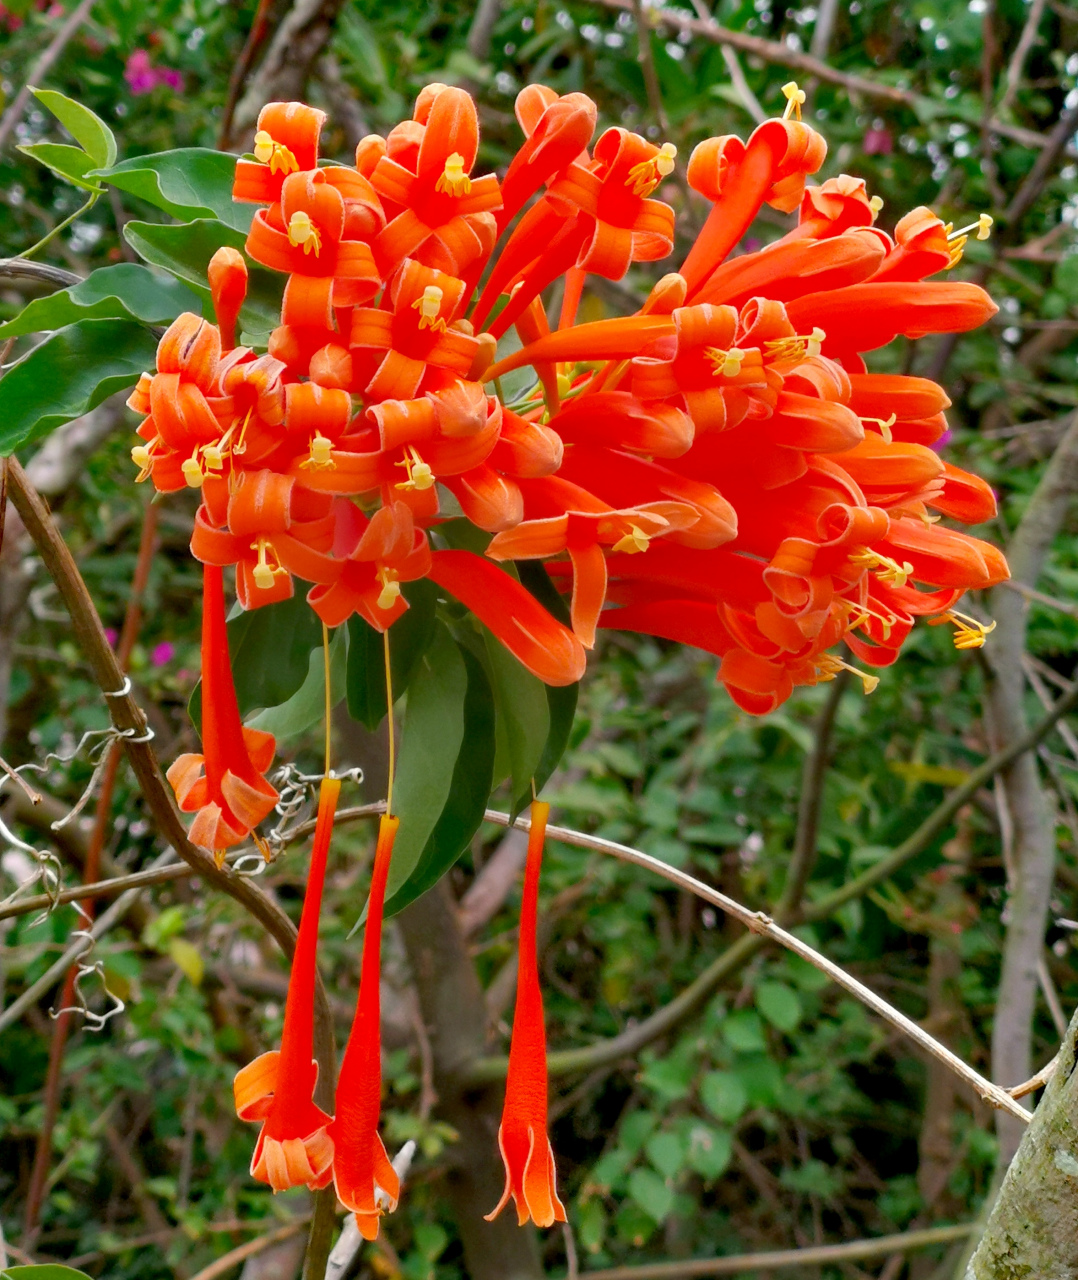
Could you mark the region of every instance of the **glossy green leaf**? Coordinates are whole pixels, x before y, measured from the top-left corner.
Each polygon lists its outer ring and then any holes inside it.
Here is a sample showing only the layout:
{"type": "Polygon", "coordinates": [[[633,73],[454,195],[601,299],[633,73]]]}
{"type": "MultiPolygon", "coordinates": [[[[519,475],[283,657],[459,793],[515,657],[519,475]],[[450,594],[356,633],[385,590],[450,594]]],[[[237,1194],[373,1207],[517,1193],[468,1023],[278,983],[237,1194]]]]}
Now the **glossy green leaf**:
{"type": "Polygon", "coordinates": [[[468,685],[467,669],[461,651],[444,626],[438,624],[430,647],[422,656],[409,689],[394,786],[394,812],[400,819],[386,893],[389,902],[414,873],[449,799],[464,736],[465,704],[468,685]]]}
{"type": "Polygon", "coordinates": [[[545,685],[523,667],[486,627],[482,627],[489,671],[497,712],[497,755],[494,772],[495,786],[507,775],[511,780],[513,817],[531,801],[533,777],[538,787],[538,768],[549,737],[551,720],[545,685]]]}
{"type": "Polygon", "coordinates": [[[6,455],[95,407],[114,392],[134,385],[143,370],[154,367],[157,343],[153,335],[140,324],[120,319],[84,320],[56,331],[16,363],[0,381],[0,455],[6,455]]]}
{"type": "Polygon", "coordinates": [[[254,205],[232,202],[232,188],[236,159],[234,155],[207,148],[194,147],[177,149],[133,158],[110,166],[100,165],[97,178],[143,200],[180,221],[215,217],[232,228],[247,233],[253,217],[254,205]]]}
{"type": "Polygon", "coordinates": [[[116,163],[117,146],[112,129],[92,111],[81,103],[54,90],[40,89],[30,86],[30,91],[59,121],[98,168],[105,168],[116,163]]]}
{"type": "Polygon", "coordinates": [[[174,278],[134,263],[120,263],[98,269],[79,284],[31,301],[14,319],[0,326],[0,339],[57,329],[84,319],[114,318],[136,320],[151,324],[167,324],[184,311],[201,313],[202,303],[198,295],[174,278]]]}
{"type": "MultiPolygon", "coordinates": [[[[386,715],[386,688],[383,635],[355,614],[348,622],[350,636],[347,679],[348,710],[351,717],[373,732],[386,715]]],[[[410,607],[390,628],[389,637],[393,691],[395,700],[407,690],[422,656],[434,636],[437,589],[428,579],[402,584],[402,591],[410,607]]]]}
{"type": "MultiPolygon", "coordinates": [[[[325,665],[323,649],[320,645],[309,653],[307,675],[299,689],[282,704],[267,708],[248,721],[249,726],[272,734],[280,742],[295,738],[323,722],[325,714],[325,665]]],[[[342,627],[335,631],[330,646],[330,674],[333,706],[344,697],[347,659],[347,629],[342,627]]]]}
{"type": "Polygon", "coordinates": [[[29,156],[69,182],[87,191],[101,190],[99,184],[86,176],[94,170],[96,163],[82,149],[65,144],[45,143],[37,143],[20,146],[16,149],[29,156]]]}
{"type": "Polygon", "coordinates": [[[386,903],[386,916],[395,913],[433,886],[456,862],[482,823],[490,792],[494,764],[496,732],[493,694],[481,663],[468,650],[460,649],[468,677],[464,704],[462,744],[454,768],[446,803],[414,869],[386,903]]]}
{"type": "MultiPolygon", "coordinates": [[[[208,305],[210,296],[206,273],[210,259],[219,248],[225,245],[242,250],[245,242],[244,234],[216,219],[206,218],[176,225],[171,225],[131,221],[124,226],[124,236],[143,260],[165,270],[191,287],[208,305]]],[[[249,288],[247,300],[241,313],[241,325],[245,332],[257,335],[265,334],[279,324],[283,282],[281,276],[248,264],[249,288]]]]}

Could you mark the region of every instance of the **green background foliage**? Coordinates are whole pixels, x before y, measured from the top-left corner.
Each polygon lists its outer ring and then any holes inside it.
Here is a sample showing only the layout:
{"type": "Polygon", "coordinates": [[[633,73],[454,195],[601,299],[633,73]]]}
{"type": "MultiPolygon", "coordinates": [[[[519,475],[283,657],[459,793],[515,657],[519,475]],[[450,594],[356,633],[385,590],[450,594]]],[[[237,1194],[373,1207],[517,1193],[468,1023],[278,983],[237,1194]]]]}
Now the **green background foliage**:
{"type": "MultiPolygon", "coordinates": [[[[794,957],[763,950],[641,1054],[551,1079],[552,1137],[582,1268],[855,1238],[974,1215],[991,1181],[997,1145],[986,1109],[961,1092],[948,1100],[940,1144],[931,1070],[866,1011],[794,957]]],[[[417,583],[393,659],[398,691],[408,687],[402,752],[437,751],[413,798],[433,839],[413,850],[393,910],[450,864],[487,798],[460,782],[460,741],[478,743],[466,777],[493,776],[499,808],[514,807],[556,734],[570,748],[545,790],[558,821],[636,845],[763,910],[778,901],[795,835],[802,770],[826,687],[801,692],[764,721],[743,716],[715,684],[713,659],[646,639],[603,634],[574,708],[566,694],[534,688],[457,615],[438,618],[417,583]]],[[[35,1254],[120,1280],[192,1275],[228,1249],[304,1208],[304,1195],[273,1196],[246,1174],[254,1134],[232,1116],[231,1075],[279,1037],[286,977],[276,952],[230,901],[184,880],[156,890],[94,953],[127,1009],[101,1033],[77,1032],[68,1048],[49,1188],[35,1254]]],[[[30,457],[35,439],[116,389],[98,376],[107,358],[119,380],[152,363],[156,326],[207,295],[199,276],[216,246],[241,242],[248,211],[219,197],[229,167],[212,150],[231,72],[255,13],[251,2],[102,0],[47,80],[93,109],[115,132],[120,163],[90,178],[105,194],[40,256],[94,280],[61,294],[0,278],[0,319],[11,321],[36,296],[15,337],[0,447],[30,457]],[[184,80],[134,95],[123,70],[137,49],[184,80]],[[199,147],[190,164],[137,157],[199,147]],[[135,266],[135,251],[171,277],[135,266]]],[[[831,148],[821,177],[852,172],[884,198],[883,227],[920,202],[960,225],[1014,197],[1038,158],[1021,131],[1047,132],[1078,93],[1078,27],[1072,9],[1049,2],[1023,78],[984,157],[985,79],[998,100],[1029,7],[1018,0],[922,0],[910,5],[860,0],[841,6],[827,50],[830,66],[911,92],[904,106],[815,82],[808,106],[831,148]]],[[[650,37],[666,132],[646,91],[633,15],[585,3],[505,3],[486,59],[467,53],[468,6],[346,0],[309,97],[328,111],[326,154],[346,159],[352,132],[388,130],[428,80],[469,83],[481,101],[481,167],[503,168],[519,140],[512,97],[532,79],[596,97],[601,119],[676,141],[683,161],[700,138],[753,127],[718,44],[665,30],[650,37]]],[[[1001,313],[942,360],[939,345],[901,341],[872,357],[875,369],[942,375],[954,402],[948,456],[987,476],[1001,494],[1001,517],[981,535],[1005,543],[1077,398],[1078,170],[1067,153],[1002,243],[970,244],[960,277],[984,266],[1001,313]]],[[[987,792],[901,874],[802,934],[986,1072],[999,967],[1005,882],[996,809],[987,792]]],[[[849,689],[840,700],[809,903],[884,857],[986,752],[978,655],[955,653],[944,631],[918,629],[871,699],[849,689]]],[[[551,1051],[622,1034],[672,1001],[742,936],[742,928],[643,872],[554,843],[543,868],[541,945],[551,1051]]],[[[420,1148],[402,1207],[385,1227],[388,1249],[363,1254],[364,1274],[453,1280],[464,1275],[459,1235],[444,1188],[457,1137],[432,1106],[402,944],[388,929],[385,1135],[391,1151],[412,1137],[420,1148]]],[[[71,747],[107,716],[41,573],[18,626],[4,623],[12,654],[3,755],[16,764],[71,747]]],[[[185,551],[194,507],[183,495],[167,502],[132,673],[166,761],[196,743],[185,711],[198,671],[197,569],[185,551]]],[[[64,531],[108,626],[119,627],[131,579],[144,493],[132,485],[127,414],[60,501],[64,531]]],[[[0,1220],[16,1242],[37,1131],[51,1028],[44,1003],[0,1036],[0,1220]]],[[[372,830],[358,822],[335,837],[320,957],[343,1039],[355,991],[372,830]]],[[[378,639],[355,622],[341,648],[337,750],[368,773],[349,805],[384,795],[384,704],[378,639]]],[[[298,698],[316,636],[284,605],[279,649],[256,618],[233,622],[233,653],[245,712],[298,698]]],[[[0,257],[25,249],[80,207],[87,194],[11,147],[0,158],[0,257]]],[[[469,941],[491,1011],[490,1052],[507,1046],[519,886],[469,941]]],[[[7,1000],[43,972],[78,921],[70,907],[0,923],[7,1000]]],[[[1055,916],[1071,917],[1078,878],[1075,764],[1057,737],[1045,746],[1058,809],[1055,916]]],[[[26,2],[0,10],[0,75],[9,101],[55,29],[56,17],[26,2]]],[[[720,0],[714,16],[726,26],[805,50],[814,36],[815,8],[720,0]]],[[[157,846],[128,774],[122,773],[107,850],[119,870],[149,862],[157,846]]],[[[1073,615],[1034,602],[1029,651],[1054,672],[1073,672],[1078,629],[1073,615]]],[[[1073,522],[1058,541],[1040,587],[1073,600],[1078,577],[1073,522]]],[[[484,824],[449,876],[459,898],[494,854],[504,832],[484,824]]],[[[297,845],[262,880],[297,919],[306,863],[297,845]]],[[[588,295],[589,317],[625,311],[666,263],[588,295]]],[[[1078,998],[1071,934],[1053,926],[1047,963],[1067,1010],[1078,998]]],[[[786,68],[742,56],[746,82],[770,113],[781,110],[786,68]]],[[[49,766],[43,787],[71,804],[91,777],[86,755],[49,766]]],[[[71,145],[44,106],[32,102],[16,135],[20,146],[71,145]]],[[[268,330],[280,282],[258,272],[243,329],[268,330]]],[[[308,773],[319,770],[319,734],[301,725],[286,751],[308,773]]],[[[683,250],[703,211],[673,191],[683,250]]],[[[545,1266],[564,1274],[565,1240],[555,1231],[541,1241],[545,1266]]],[[[1037,1022],[1038,1058],[1049,1059],[1058,1037],[1043,1004],[1037,1022]]],[[[788,221],[766,211],[750,235],[772,240],[788,221]]],[[[22,816],[15,828],[37,846],[50,839],[22,816]]],[[[26,866],[7,854],[5,892],[26,866]]],[[[60,852],[77,861],[80,827],[60,852]]]]}

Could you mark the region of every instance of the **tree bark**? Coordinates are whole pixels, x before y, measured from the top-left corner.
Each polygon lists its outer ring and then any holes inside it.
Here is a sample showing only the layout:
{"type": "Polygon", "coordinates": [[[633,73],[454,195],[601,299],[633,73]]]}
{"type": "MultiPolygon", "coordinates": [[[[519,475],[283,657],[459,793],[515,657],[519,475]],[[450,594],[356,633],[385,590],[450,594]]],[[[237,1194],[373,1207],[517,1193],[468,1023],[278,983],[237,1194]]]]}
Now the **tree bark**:
{"type": "Polygon", "coordinates": [[[487,1006],[459,924],[456,906],[444,876],[437,885],[402,911],[398,917],[430,1039],[434,1063],[434,1085],[438,1097],[437,1114],[457,1131],[459,1138],[448,1151],[452,1161],[447,1188],[461,1236],[469,1280],[543,1280],[534,1228],[518,1228],[512,1204],[491,1224],[482,1219],[500,1199],[504,1178],[497,1142],[503,1095],[500,1083],[463,1089],[461,1082],[467,1067],[484,1052],[487,1006]]]}
{"type": "Polygon", "coordinates": [[[1078,1188],[1078,1074],[1075,1070],[1078,1047],[1078,1014],[1076,1010],[1062,1046],[1059,1064],[1007,1171],[986,1228],[966,1271],[966,1280],[1074,1280],[1078,1275],[1078,1214],[1074,1213],[1078,1188]]]}
{"type": "MultiPolygon", "coordinates": [[[[1032,1023],[1048,908],[1055,867],[1055,839],[1051,810],[1039,778],[1035,754],[1026,752],[1001,775],[1013,829],[1013,861],[1005,943],[992,1042],[992,1079],[1003,1086],[1017,1084],[1031,1076],[1032,1023]]],[[[1008,557],[1014,581],[1035,587],[1051,545],[1061,528],[1078,485],[1078,418],[1076,414],[1028,504],[1009,546],[1008,557]]],[[[996,743],[1006,743],[1025,732],[1023,656],[1026,638],[1029,603],[1015,591],[1000,586],[992,592],[991,607],[998,628],[984,651],[993,675],[986,702],[996,743]]],[[[1009,1161],[1022,1138],[1022,1125],[1002,1112],[997,1118],[1001,1161],[1009,1161]]]]}

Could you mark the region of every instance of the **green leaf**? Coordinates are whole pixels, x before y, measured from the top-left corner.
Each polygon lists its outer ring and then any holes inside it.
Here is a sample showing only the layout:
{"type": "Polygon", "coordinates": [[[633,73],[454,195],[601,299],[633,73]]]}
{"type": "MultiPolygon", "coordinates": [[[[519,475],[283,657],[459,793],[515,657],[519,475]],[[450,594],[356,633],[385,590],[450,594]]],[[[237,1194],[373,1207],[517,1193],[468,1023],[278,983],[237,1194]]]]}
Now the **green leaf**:
{"type": "MultiPolygon", "coordinates": [[[[323,721],[325,713],[325,664],[323,651],[321,645],[310,652],[307,676],[299,689],[285,702],[262,711],[248,722],[251,727],[270,733],[280,742],[299,736],[323,721]]],[[[330,678],[334,704],[344,697],[347,656],[347,628],[337,628],[330,644],[330,678]]]]}
{"type": "Polygon", "coordinates": [[[167,324],[184,311],[201,312],[201,299],[187,287],[169,276],[157,273],[136,263],[121,263],[97,269],[81,283],[45,297],[32,300],[14,319],[0,326],[0,339],[57,329],[84,319],[112,318],[138,320],[150,324],[167,324]]]}
{"type": "Polygon", "coordinates": [[[18,361],[0,381],[0,455],[6,456],[61,424],[84,414],[117,391],[134,385],[143,371],[154,366],[157,343],[152,334],[140,324],[118,319],[85,320],[58,330],[18,361]]]}
{"type": "Polygon", "coordinates": [[[496,731],[493,695],[481,663],[468,650],[460,649],[468,677],[463,712],[463,736],[445,805],[414,869],[386,905],[385,915],[390,916],[431,888],[458,859],[482,823],[491,788],[495,754],[496,731]]]}
{"type": "Polygon", "coordinates": [[[756,1005],[762,1015],[778,1030],[787,1033],[794,1031],[801,1021],[802,1007],[798,995],[792,988],[781,982],[770,981],[760,983],[756,990],[756,1005]]]}
{"type": "Polygon", "coordinates": [[[461,652],[443,625],[438,624],[431,647],[423,654],[408,694],[394,789],[394,813],[401,818],[388,878],[386,899],[391,900],[415,871],[449,798],[464,734],[464,712],[469,677],[461,652]]]}
{"type": "Polygon", "coordinates": [[[86,1273],[58,1264],[40,1264],[11,1267],[0,1273],[0,1280],[89,1280],[86,1273]]]}
{"type": "MultiPolygon", "coordinates": [[[[241,610],[228,620],[227,630],[232,671],[241,716],[245,717],[252,712],[282,705],[301,688],[307,678],[312,652],[316,649],[321,653],[322,634],[320,621],[307,604],[304,594],[298,593],[293,597],[252,610],[241,610]]],[[[201,680],[196,683],[189,700],[188,712],[197,730],[201,733],[201,680]]]]}
{"type": "Polygon", "coordinates": [[[531,801],[533,777],[538,787],[537,773],[550,733],[550,714],[545,685],[523,667],[486,627],[482,628],[497,713],[497,754],[494,772],[494,786],[507,775],[511,778],[512,816],[516,816],[531,801]]]}
{"type": "Polygon", "coordinates": [[[661,1223],[672,1210],[674,1202],[674,1192],[659,1175],[650,1169],[635,1169],[629,1177],[629,1194],[635,1204],[657,1223],[661,1223]]]}
{"type": "Polygon", "coordinates": [[[705,1075],[700,1085],[700,1097],[703,1104],[715,1118],[728,1123],[736,1122],[744,1112],[748,1104],[748,1096],[744,1085],[737,1075],[723,1071],[713,1071],[705,1075]]]}
{"type": "Polygon", "coordinates": [[[128,159],[117,165],[112,160],[98,166],[99,170],[94,176],[153,205],[181,221],[214,217],[232,228],[245,233],[249,230],[254,212],[253,205],[234,202],[231,195],[237,156],[207,148],[194,147],[171,150],[128,159]]]}
{"type": "Polygon", "coordinates": [[[710,1181],[720,1176],[728,1167],[732,1157],[732,1136],[727,1130],[718,1130],[703,1124],[695,1124],[691,1130],[687,1162],[692,1169],[706,1179],[710,1181]]]}
{"type": "MultiPolygon", "coordinates": [[[[209,262],[215,252],[224,245],[243,250],[245,235],[215,219],[197,219],[187,223],[171,225],[130,221],[124,227],[124,238],[146,262],[162,268],[190,286],[207,304],[211,301],[206,275],[209,262]]],[[[279,324],[283,283],[280,275],[249,265],[249,286],[247,299],[241,313],[241,323],[245,332],[256,335],[267,333],[279,324]]]]}
{"type": "Polygon", "coordinates": [[[666,1179],[671,1179],[679,1173],[684,1164],[686,1153],[680,1137],[676,1133],[665,1131],[653,1135],[647,1142],[645,1148],[649,1160],[656,1170],[666,1179]]]}
{"type": "Polygon", "coordinates": [[[766,1049],[766,1042],[763,1028],[759,1015],[752,1009],[743,1009],[730,1014],[725,1020],[723,1026],[724,1037],[732,1049],[741,1052],[752,1052],[766,1049]]]}
{"type": "MultiPolygon", "coordinates": [[[[579,683],[560,687],[545,686],[550,726],[548,736],[535,772],[535,788],[540,791],[558,766],[570,740],[579,696],[579,683]]],[[[541,561],[519,561],[516,565],[521,582],[555,618],[570,625],[570,613],[564,599],[554,586],[541,561]]]]}
{"type": "MultiPolygon", "coordinates": [[[[348,622],[350,636],[347,678],[348,711],[351,717],[373,732],[386,715],[386,688],[383,635],[355,614],[348,622]]],[[[437,588],[427,578],[401,585],[410,607],[389,629],[389,643],[393,692],[395,700],[406,691],[417,669],[419,661],[434,637],[437,588]]]]}
{"type": "Polygon", "coordinates": [[[80,103],[56,91],[30,87],[31,92],[60,122],[98,168],[105,168],[116,163],[117,148],[115,138],[110,128],[92,111],[80,103]]]}
{"type": "Polygon", "coordinates": [[[88,191],[101,191],[99,184],[88,180],[86,175],[92,172],[96,164],[82,149],[65,144],[43,143],[20,145],[17,149],[47,167],[70,183],[88,191]]]}

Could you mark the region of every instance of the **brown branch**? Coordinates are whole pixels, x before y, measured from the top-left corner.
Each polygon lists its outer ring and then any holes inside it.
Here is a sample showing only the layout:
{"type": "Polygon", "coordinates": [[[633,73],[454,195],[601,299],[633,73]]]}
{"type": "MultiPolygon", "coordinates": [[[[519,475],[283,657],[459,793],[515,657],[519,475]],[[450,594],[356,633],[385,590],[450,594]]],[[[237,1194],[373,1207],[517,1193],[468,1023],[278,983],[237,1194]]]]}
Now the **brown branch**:
{"type": "Polygon", "coordinates": [[[255,56],[265,38],[269,28],[269,15],[274,0],[259,0],[258,7],[240,54],[235,63],[230,77],[218,134],[217,149],[222,150],[227,149],[236,105],[255,56]]]}
{"type": "Polygon", "coordinates": [[[782,1268],[820,1266],[830,1263],[843,1263],[876,1258],[898,1251],[907,1252],[964,1239],[974,1230],[974,1224],[950,1225],[839,1244],[693,1260],[625,1266],[586,1272],[587,1280],[689,1280],[696,1277],[708,1277],[768,1271],[782,1268]]]}
{"type": "Polygon", "coordinates": [[[21,119],[31,92],[31,87],[44,80],[92,9],[95,0],[82,0],[67,17],[49,44],[27,74],[24,84],[0,119],[0,151],[4,146],[21,119]]]}
{"type": "Polygon", "coordinates": [[[197,1273],[191,1280],[214,1280],[249,1258],[262,1252],[273,1245],[283,1242],[296,1234],[311,1220],[309,1216],[303,1216],[262,1236],[236,1247],[220,1257],[197,1273]]]}
{"type": "MultiPolygon", "coordinates": [[[[724,27],[713,21],[704,21],[673,10],[660,9],[652,11],[652,20],[679,31],[687,31],[721,45],[726,45],[760,58],[769,63],[789,67],[825,82],[841,86],[848,91],[915,110],[928,103],[937,112],[939,104],[909,90],[837,70],[818,58],[791,48],[785,44],[724,27]]],[[[1050,148],[1058,128],[1048,135],[993,119],[986,126],[993,133],[1010,138],[1031,149],[1050,148]]],[[[611,10],[632,12],[635,0],[591,0],[596,4],[611,10]]]]}
{"type": "Polygon", "coordinates": [[[1000,114],[1006,113],[1017,93],[1027,58],[1036,39],[1038,29],[1044,13],[1046,0],[1032,0],[1027,18],[1007,69],[1005,88],[997,108],[1000,114]]]}
{"type": "Polygon", "coordinates": [[[0,278],[17,279],[28,279],[36,282],[52,284],[60,288],[73,286],[81,283],[84,277],[52,265],[22,258],[0,259],[0,278]]]}

